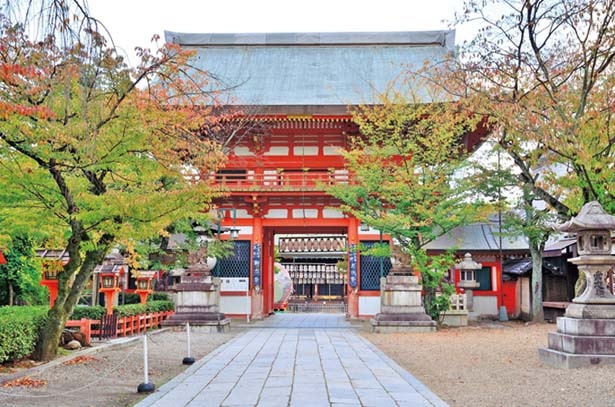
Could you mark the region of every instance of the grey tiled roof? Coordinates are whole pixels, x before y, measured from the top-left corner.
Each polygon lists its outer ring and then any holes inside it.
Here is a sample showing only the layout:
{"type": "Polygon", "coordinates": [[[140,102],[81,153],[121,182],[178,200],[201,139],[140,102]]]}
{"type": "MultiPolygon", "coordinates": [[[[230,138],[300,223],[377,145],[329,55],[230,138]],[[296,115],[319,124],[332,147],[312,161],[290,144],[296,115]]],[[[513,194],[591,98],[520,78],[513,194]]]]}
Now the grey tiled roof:
{"type": "MultiPolygon", "coordinates": [[[[499,250],[499,244],[498,225],[491,223],[476,223],[455,228],[431,242],[425,245],[426,250],[447,250],[453,248],[459,251],[467,251],[471,252],[478,251],[495,251],[499,250]]],[[[523,237],[518,237],[502,235],[502,250],[506,251],[529,250],[529,246],[527,240],[523,237]]]]}
{"type": "MultiPolygon", "coordinates": [[[[394,81],[399,87],[402,73],[410,67],[419,68],[428,60],[435,64],[454,48],[454,31],[424,31],[426,32],[324,33],[233,34],[197,34],[165,32],[166,41],[197,50],[193,65],[212,74],[219,83],[211,85],[231,89],[229,104],[269,106],[341,106],[378,103],[375,93],[383,93],[394,81]]],[[[426,92],[417,92],[423,102],[431,101],[426,92]]]]}

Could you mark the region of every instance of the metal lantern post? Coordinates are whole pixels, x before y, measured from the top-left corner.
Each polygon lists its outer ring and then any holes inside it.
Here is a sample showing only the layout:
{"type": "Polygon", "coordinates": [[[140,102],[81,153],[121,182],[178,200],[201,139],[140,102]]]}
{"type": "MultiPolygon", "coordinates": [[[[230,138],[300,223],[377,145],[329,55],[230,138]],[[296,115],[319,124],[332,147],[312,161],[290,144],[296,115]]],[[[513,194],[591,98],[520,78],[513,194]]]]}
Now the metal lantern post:
{"type": "Polygon", "coordinates": [[[99,279],[100,285],[99,292],[103,293],[105,297],[106,314],[110,316],[113,312],[113,308],[114,298],[116,293],[120,291],[119,282],[119,273],[114,270],[109,271],[104,268],[100,272],[99,279]]]}
{"type": "Polygon", "coordinates": [[[139,271],[136,276],[136,283],[137,287],[135,291],[139,296],[141,304],[145,304],[147,300],[148,295],[149,295],[153,292],[152,285],[152,280],[156,271],[139,271]]]}

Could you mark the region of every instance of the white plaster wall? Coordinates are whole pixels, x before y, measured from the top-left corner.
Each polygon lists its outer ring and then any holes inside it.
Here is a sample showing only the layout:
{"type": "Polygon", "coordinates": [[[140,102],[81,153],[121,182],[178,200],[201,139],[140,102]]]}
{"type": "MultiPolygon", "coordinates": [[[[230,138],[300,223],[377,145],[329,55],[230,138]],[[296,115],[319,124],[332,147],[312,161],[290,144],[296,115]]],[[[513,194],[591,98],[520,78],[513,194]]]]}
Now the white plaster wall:
{"type": "Polygon", "coordinates": [[[292,217],[296,219],[309,218],[314,218],[314,219],[318,217],[318,210],[316,209],[293,209],[292,212],[292,217]]]}
{"type": "Polygon", "coordinates": [[[251,305],[251,301],[250,297],[242,296],[220,296],[220,312],[230,314],[247,314],[250,309],[251,305]]]}
{"type": "Polygon", "coordinates": [[[499,311],[497,305],[497,296],[473,296],[473,314],[479,316],[483,315],[485,316],[494,315],[498,315],[499,311]]]}
{"type": "Polygon", "coordinates": [[[359,316],[375,315],[380,312],[380,296],[375,297],[359,297],[359,316]]]}
{"type": "Polygon", "coordinates": [[[251,151],[250,151],[248,147],[242,146],[237,146],[239,147],[235,147],[234,150],[235,155],[240,156],[254,156],[255,154],[251,151]]]}
{"type": "Polygon", "coordinates": [[[250,219],[254,218],[250,215],[246,209],[237,209],[236,214],[236,216],[239,220],[239,218],[244,219],[250,219]]]}
{"type": "Polygon", "coordinates": [[[286,219],[288,216],[288,210],[286,209],[269,209],[267,213],[264,217],[267,218],[286,219]]]}
{"type": "Polygon", "coordinates": [[[272,146],[269,151],[265,152],[263,155],[268,156],[272,155],[276,155],[287,156],[289,152],[289,147],[279,146],[272,146]]]}
{"type": "Polygon", "coordinates": [[[323,218],[336,218],[336,219],[345,217],[344,213],[340,211],[332,209],[324,208],[323,211],[323,218]]]}
{"type": "Polygon", "coordinates": [[[332,155],[341,155],[341,147],[333,146],[324,146],[323,149],[323,154],[331,156],[332,155]]]}
{"type": "Polygon", "coordinates": [[[309,146],[297,146],[293,147],[293,154],[297,156],[305,155],[306,156],[314,156],[318,155],[318,147],[314,146],[315,147],[309,146]]]}

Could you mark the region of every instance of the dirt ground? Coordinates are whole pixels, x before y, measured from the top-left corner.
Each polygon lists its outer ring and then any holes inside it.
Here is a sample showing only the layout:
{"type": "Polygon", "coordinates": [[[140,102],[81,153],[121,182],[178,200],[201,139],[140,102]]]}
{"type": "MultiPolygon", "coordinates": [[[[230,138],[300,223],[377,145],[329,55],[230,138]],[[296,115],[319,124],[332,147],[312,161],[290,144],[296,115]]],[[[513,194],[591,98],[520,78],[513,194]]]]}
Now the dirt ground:
{"type": "MultiPolygon", "coordinates": [[[[555,331],[555,324],[485,323],[478,326],[445,329],[429,334],[370,334],[365,331],[360,333],[414,375],[451,406],[615,406],[615,366],[575,370],[560,370],[545,366],[539,361],[537,349],[546,346],[548,331],[555,331]]],[[[91,354],[73,361],[45,369],[42,373],[28,376],[30,385],[37,384],[36,380],[46,381],[42,387],[4,387],[0,383],[0,406],[56,406],[77,407],[100,406],[111,407],[132,405],[143,397],[136,392],[137,385],[143,381],[142,342],[138,341],[124,347],[91,354]]],[[[150,380],[158,387],[182,371],[186,367],[180,363],[187,352],[185,331],[175,330],[152,335],[149,341],[150,380]]],[[[242,331],[234,327],[230,334],[211,334],[192,331],[193,355],[197,360],[242,331]]],[[[3,368],[0,372],[0,382],[10,373],[3,368]]]]}
{"type": "Polygon", "coordinates": [[[362,334],[390,357],[420,380],[441,398],[452,406],[615,406],[615,366],[597,367],[586,369],[562,370],[543,365],[539,359],[537,349],[547,345],[547,332],[556,331],[555,324],[538,324],[528,325],[518,322],[507,322],[460,328],[444,329],[432,334],[362,334]]]}
{"type": "MultiPolygon", "coordinates": [[[[0,406],[29,407],[99,407],[131,406],[146,396],[136,392],[139,384],[144,381],[143,360],[143,342],[139,340],[128,345],[95,353],[91,353],[46,369],[40,374],[28,375],[26,382],[29,386],[6,387],[7,383],[0,384],[0,406]],[[36,381],[46,382],[40,387],[32,387],[42,383],[36,381]]],[[[181,363],[187,355],[187,342],[185,330],[175,329],[148,336],[148,357],[150,381],[158,387],[173,378],[187,367],[181,363]]],[[[193,328],[191,332],[191,354],[197,361],[242,331],[233,327],[230,333],[220,334],[206,333],[193,328]]],[[[21,370],[23,367],[15,369],[5,368],[0,371],[0,383],[9,373],[21,370]]],[[[95,347],[102,344],[93,343],[95,347]]],[[[84,354],[76,350],[76,354],[84,354]]]]}

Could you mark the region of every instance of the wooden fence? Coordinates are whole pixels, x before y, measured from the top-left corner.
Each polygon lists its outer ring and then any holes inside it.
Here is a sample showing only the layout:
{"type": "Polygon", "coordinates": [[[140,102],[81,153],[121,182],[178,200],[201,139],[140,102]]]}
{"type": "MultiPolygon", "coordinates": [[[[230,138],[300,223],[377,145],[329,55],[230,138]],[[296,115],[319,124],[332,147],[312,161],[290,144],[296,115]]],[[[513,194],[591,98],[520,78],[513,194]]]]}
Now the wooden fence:
{"type": "MultiPolygon", "coordinates": [[[[162,322],[175,312],[171,311],[161,311],[151,313],[117,318],[116,328],[114,337],[119,336],[128,336],[142,333],[147,331],[147,329],[160,327],[162,322]]],[[[70,320],[66,322],[66,327],[77,327],[85,335],[87,343],[90,343],[92,336],[97,337],[110,337],[101,320],[95,320],[83,318],[80,320],[70,320]]]]}

